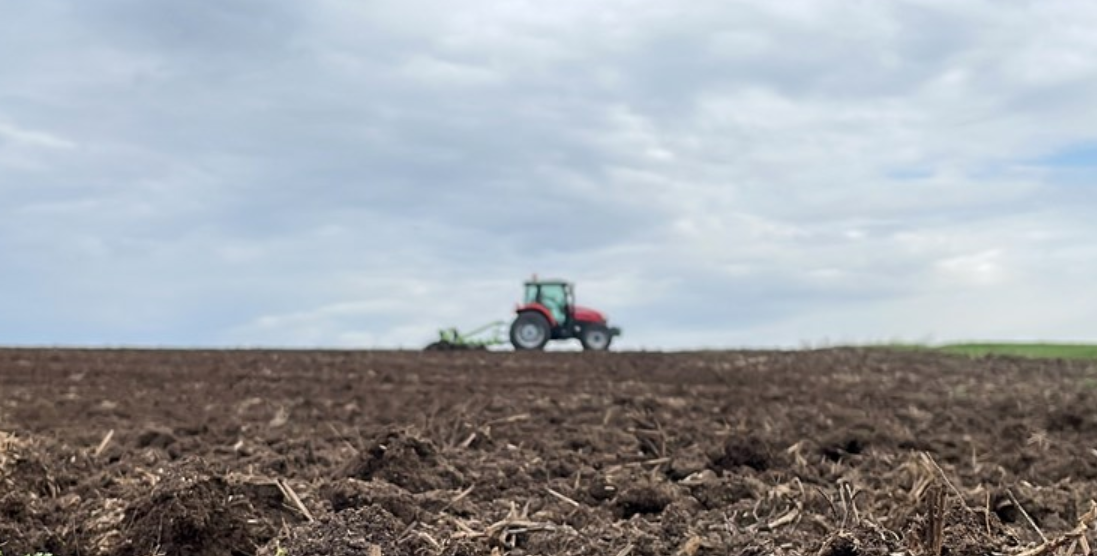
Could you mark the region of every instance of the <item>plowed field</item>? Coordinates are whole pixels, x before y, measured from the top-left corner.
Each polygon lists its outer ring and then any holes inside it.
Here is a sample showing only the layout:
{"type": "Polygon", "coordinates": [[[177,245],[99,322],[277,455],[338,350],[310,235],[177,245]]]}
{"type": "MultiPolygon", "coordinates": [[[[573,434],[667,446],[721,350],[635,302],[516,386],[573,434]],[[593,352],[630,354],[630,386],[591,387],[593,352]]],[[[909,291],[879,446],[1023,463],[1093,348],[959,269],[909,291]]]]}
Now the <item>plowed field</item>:
{"type": "Polygon", "coordinates": [[[1041,553],[1079,554],[1097,542],[1088,513],[1097,491],[1097,370],[1092,363],[991,358],[975,360],[923,352],[859,351],[575,354],[359,352],[0,350],[0,551],[9,556],[44,550],[57,555],[516,555],[761,555],[1016,554],[1046,542],[1041,553]]]}

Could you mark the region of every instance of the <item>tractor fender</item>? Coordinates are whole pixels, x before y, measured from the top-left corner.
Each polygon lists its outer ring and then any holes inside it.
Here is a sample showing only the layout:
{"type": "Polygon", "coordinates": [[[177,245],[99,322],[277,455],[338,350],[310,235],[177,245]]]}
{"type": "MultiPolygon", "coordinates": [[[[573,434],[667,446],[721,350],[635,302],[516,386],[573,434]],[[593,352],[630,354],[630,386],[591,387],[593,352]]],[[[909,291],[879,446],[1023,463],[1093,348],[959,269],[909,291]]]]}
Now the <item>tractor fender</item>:
{"type": "Polygon", "coordinates": [[[556,320],[551,313],[548,308],[539,303],[528,303],[530,304],[521,305],[516,308],[516,314],[521,314],[527,312],[539,312],[549,322],[550,326],[554,327],[558,325],[556,320]]]}
{"type": "Polygon", "coordinates": [[[573,315],[575,321],[582,323],[590,323],[605,324],[607,320],[606,316],[602,313],[596,310],[590,308],[579,306],[574,306],[573,315]]]}

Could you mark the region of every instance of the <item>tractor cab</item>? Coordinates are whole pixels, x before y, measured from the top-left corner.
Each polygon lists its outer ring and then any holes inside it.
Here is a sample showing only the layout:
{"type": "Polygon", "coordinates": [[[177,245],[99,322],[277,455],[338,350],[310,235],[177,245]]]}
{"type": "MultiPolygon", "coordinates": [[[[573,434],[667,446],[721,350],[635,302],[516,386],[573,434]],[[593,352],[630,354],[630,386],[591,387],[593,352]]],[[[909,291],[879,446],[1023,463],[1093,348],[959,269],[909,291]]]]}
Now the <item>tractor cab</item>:
{"type": "Polygon", "coordinates": [[[511,326],[510,337],[512,345],[518,350],[540,350],[551,340],[579,339],[585,350],[602,351],[608,349],[613,337],[620,334],[620,329],[609,327],[605,315],[596,310],[575,305],[574,289],[571,283],[563,280],[546,280],[535,277],[526,282],[523,303],[517,307],[517,317],[511,326]]]}
{"type": "Polygon", "coordinates": [[[571,284],[563,281],[531,281],[525,283],[525,297],[524,301],[525,305],[539,304],[548,310],[555,322],[562,323],[567,320],[569,313],[569,308],[573,305],[574,295],[571,284]]]}

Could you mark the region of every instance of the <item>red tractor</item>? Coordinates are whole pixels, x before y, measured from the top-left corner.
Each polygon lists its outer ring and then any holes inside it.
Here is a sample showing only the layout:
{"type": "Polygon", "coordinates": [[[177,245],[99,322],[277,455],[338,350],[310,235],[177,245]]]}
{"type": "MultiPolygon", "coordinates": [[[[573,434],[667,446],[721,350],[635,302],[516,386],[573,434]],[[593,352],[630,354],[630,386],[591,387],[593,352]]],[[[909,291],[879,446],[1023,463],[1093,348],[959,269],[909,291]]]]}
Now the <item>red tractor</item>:
{"type": "Polygon", "coordinates": [[[540,280],[535,276],[525,283],[525,300],[516,310],[517,315],[510,328],[510,340],[516,351],[541,350],[551,340],[579,339],[585,351],[608,351],[613,338],[621,333],[619,328],[609,326],[605,315],[596,310],[579,306],[574,303],[574,289],[571,283],[561,280],[540,280]]]}

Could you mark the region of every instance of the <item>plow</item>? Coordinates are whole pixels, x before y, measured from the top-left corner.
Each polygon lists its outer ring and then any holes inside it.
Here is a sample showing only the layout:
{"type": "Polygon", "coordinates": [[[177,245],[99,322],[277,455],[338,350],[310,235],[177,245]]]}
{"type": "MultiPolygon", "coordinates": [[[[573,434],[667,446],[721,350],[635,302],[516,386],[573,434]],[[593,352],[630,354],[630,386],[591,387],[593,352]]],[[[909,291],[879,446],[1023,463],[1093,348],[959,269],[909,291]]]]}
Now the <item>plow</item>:
{"type": "Polygon", "coordinates": [[[540,351],[551,341],[578,340],[585,351],[607,351],[614,338],[622,333],[620,328],[610,326],[605,313],[575,304],[574,284],[564,280],[540,279],[535,275],[524,283],[524,300],[515,307],[515,318],[510,322],[509,333],[504,333],[507,321],[495,321],[466,332],[453,328],[441,329],[437,340],[425,347],[426,351],[451,351],[482,350],[509,343],[518,351],[540,351]]]}
{"type": "Polygon", "coordinates": [[[425,351],[453,351],[486,350],[488,347],[505,344],[506,342],[503,331],[507,323],[503,321],[495,321],[466,332],[462,332],[456,328],[450,328],[439,330],[439,339],[426,346],[425,351]]]}

